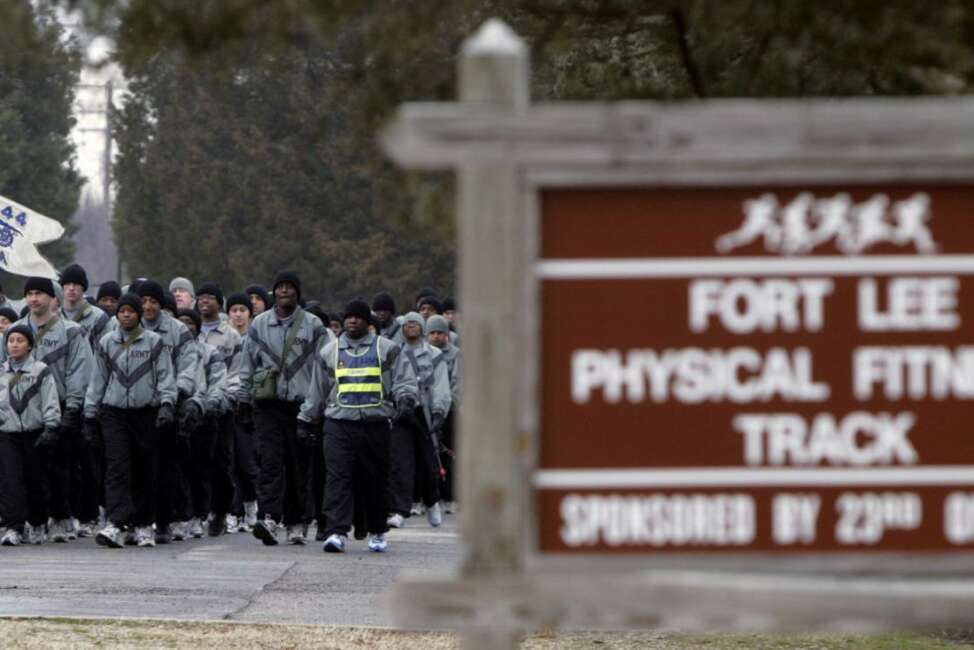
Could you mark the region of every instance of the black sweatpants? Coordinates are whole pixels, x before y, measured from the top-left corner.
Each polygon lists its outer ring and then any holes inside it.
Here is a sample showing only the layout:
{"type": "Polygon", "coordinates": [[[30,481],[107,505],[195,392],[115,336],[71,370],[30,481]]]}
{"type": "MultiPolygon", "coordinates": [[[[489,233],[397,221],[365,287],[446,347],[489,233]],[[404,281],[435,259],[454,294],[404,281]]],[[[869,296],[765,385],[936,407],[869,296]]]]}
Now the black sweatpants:
{"type": "Polygon", "coordinates": [[[399,421],[393,424],[391,438],[391,457],[390,499],[391,511],[409,518],[414,492],[428,508],[440,500],[439,492],[440,476],[437,459],[430,436],[425,432],[403,421],[399,421]]]}
{"type": "Polygon", "coordinates": [[[390,426],[387,420],[371,421],[354,421],[326,419],[324,427],[324,455],[326,467],[326,481],[324,493],[324,515],[327,534],[348,534],[353,522],[353,514],[357,505],[361,510],[367,532],[374,534],[385,533],[388,529],[386,522],[389,509],[388,497],[390,444],[390,426]]]}
{"type": "Polygon", "coordinates": [[[255,426],[261,463],[258,478],[259,519],[267,517],[287,525],[308,524],[312,518],[307,491],[310,487],[310,457],[312,452],[306,447],[298,443],[296,436],[297,415],[301,404],[276,400],[263,400],[256,403],[254,411],[255,426]]]}
{"type": "Polygon", "coordinates": [[[444,501],[453,502],[457,500],[455,494],[456,479],[455,472],[457,464],[455,457],[455,411],[451,410],[444,424],[442,431],[442,440],[440,458],[443,467],[446,473],[441,483],[441,496],[444,501]]]}
{"type": "Polygon", "coordinates": [[[191,436],[188,469],[192,504],[191,509],[191,515],[205,521],[211,509],[212,497],[212,472],[213,460],[218,432],[218,424],[216,416],[207,415],[203,420],[201,424],[191,436]]]}
{"type": "Polygon", "coordinates": [[[227,412],[217,417],[217,434],[215,442],[211,475],[212,494],[211,511],[218,516],[226,516],[230,511],[235,492],[234,469],[234,447],[235,435],[234,416],[232,412],[227,412]]]}
{"type": "Polygon", "coordinates": [[[235,486],[233,503],[231,512],[239,515],[243,515],[243,502],[257,501],[257,491],[258,469],[255,435],[253,427],[245,427],[234,419],[234,482],[235,486]]]}
{"type": "MultiPolygon", "coordinates": [[[[66,519],[72,517],[72,497],[79,493],[74,490],[78,485],[78,479],[81,473],[80,462],[76,450],[78,443],[74,436],[81,436],[79,431],[66,432],[62,431],[56,443],[49,453],[47,477],[48,483],[50,517],[56,520],[66,519]],[[71,477],[75,477],[74,483],[71,477]]],[[[66,405],[62,402],[60,406],[63,414],[66,405]]]]}
{"type": "Polygon", "coordinates": [[[104,442],[105,462],[106,515],[108,520],[119,527],[128,525],[141,526],[151,525],[156,517],[156,504],[160,435],[155,425],[158,407],[147,407],[136,409],[124,409],[101,406],[100,415],[104,442]]]}
{"type": "Polygon", "coordinates": [[[12,433],[0,432],[0,516],[5,527],[24,533],[24,523],[29,522],[33,527],[46,524],[49,514],[49,498],[47,476],[49,455],[47,450],[35,448],[35,443],[42,430],[12,433]]]}

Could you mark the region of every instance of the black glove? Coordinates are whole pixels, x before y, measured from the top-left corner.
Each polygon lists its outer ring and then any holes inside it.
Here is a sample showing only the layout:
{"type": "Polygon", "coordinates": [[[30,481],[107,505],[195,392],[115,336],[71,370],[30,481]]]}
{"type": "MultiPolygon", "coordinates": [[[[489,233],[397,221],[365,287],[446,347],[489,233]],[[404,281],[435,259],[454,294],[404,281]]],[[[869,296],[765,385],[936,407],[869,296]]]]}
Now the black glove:
{"type": "Polygon", "coordinates": [[[69,434],[79,431],[81,424],[81,415],[80,410],[76,407],[69,407],[63,412],[60,426],[62,431],[69,434]]]}
{"type": "Polygon", "coordinates": [[[175,416],[173,404],[164,403],[159,408],[156,423],[157,430],[165,430],[171,427],[175,421],[175,416]]]}
{"type": "Polygon", "coordinates": [[[397,413],[395,419],[399,420],[412,414],[418,403],[418,402],[415,396],[411,394],[407,394],[400,398],[397,404],[397,413]]]}
{"type": "Polygon", "coordinates": [[[188,437],[198,429],[202,422],[203,417],[202,410],[197,402],[193,400],[187,400],[180,406],[179,413],[180,426],[178,434],[188,437]]]}
{"type": "Polygon", "coordinates": [[[99,430],[98,421],[94,418],[85,418],[82,427],[82,435],[87,444],[92,445],[100,445],[99,436],[99,430]]]}
{"type": "Polygon", "coordinates": [[[436,432],[441,431],[443,426],[445,422],[445,418],[442,414],[434,413],[432,416],[432,422],[430,427],[431,431],[436,432]]]}
{"type": "Polygon", "coordinates": [[[237,403],[236,412],[236,420],[240,425],[246,429],[253,429],[254,425],[253,414],[253,409],[251,404],[246,402],[241,401],[237,403]]]}
{"type": "Polygon", "coordinates": [[[38,437],[35,443],[35,448],[52,448],[56,445],[58,438],[58,432],[56,428],[46,427],[38,437]]]}
{"type": "Polygon", "coordinates": [[[177,404],[181,404],[188,400],[191,396],[183,387],[178,390],[177,400],[177,404]]]}
{"type": "Polygon", "coordinates": [[[299,443],[307,447],[313,448],[317,446],[318,442],[317,427],[314,423],[310,423],[299,419],[297,423],[296,432],[296,437],[299,443]]]}

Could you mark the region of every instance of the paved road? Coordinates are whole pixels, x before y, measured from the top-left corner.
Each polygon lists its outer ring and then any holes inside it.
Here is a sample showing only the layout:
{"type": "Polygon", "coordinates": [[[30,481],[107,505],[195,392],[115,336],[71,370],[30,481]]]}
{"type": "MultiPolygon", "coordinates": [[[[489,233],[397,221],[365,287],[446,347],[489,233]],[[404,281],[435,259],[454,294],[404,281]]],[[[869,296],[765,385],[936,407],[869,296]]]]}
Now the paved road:
{"type": "Polygon", "coordinates": [[[115,550],[99,547],[90,538],[62,544],[0,548],[0,615],[42,615],[200,619],[227,619],[247,621],[366,625],[392,625],[392,621],[379,602],[380,596],[402,572],[419,573],[448,571],[457,564],[459,553],[454,516],[446,516],[443,527],[432,530],[423,517],[412,517],[405,528],[389,533],[390,547],[386,554],[369,553],[363,541],[351,541],[349,551],[343,555],[324,554],[319,543],[297,546],[264,547],[247,532],[144,549],[133,547],[115,550]]]}

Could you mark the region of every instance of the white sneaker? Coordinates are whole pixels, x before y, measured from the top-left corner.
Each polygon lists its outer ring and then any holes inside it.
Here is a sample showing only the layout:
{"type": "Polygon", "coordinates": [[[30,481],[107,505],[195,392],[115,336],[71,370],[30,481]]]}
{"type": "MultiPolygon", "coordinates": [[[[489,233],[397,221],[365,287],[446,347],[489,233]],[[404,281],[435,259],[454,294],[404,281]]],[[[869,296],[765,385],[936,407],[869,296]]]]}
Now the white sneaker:
{"type": "Polygon", "coordinates": [[[288,543],[295,545],[304,545],[306,540],[306,533],[304,525],[292,525],[287,527],[287,537],[288,543]]]}
{"type": "Polygon", "coordinates": [[[368,539],[368,547],[370,551],[380,553],[387,551],[388,544],[384,534],[376,534],[374,535],[370,535],[368,539]]]}
{"type": "Polygon", "coordinates": [[[123,548],[122,536],[122,532],[113,524],[109,522],[96,534],[96,543],[100,545],[112,548],[123,548]]]}
{"type": "Polygon", "coordinates": [[[449,502],[444,502],[443,506],[443,510],[444,514],[454,514],[458,511],[457,507],[457,503],[454,501],[447,501],[449,502]]]}
{"type": "Polygon", "coordinates": [[[410,512],[410,514],[414,516],[420,516],[426,513],[426,509],[425,505],[421,502],[413,503],[410,512]]]}
{"type": "Polygon", "coordinates": [[[252,530],[257,521],[258,505],[256,501],[243,502],[244,510],[243,525],[245,525],[252,530]]]}
{"type": "Polygon", "coordinates": [[[59,543],[64,543],[68,541],[68,536],[66,528],[67,526],[67,520],[60,519],[62,520],[55,520],[50,524],[49,535],[52,542],[59,543]]]}
{"type": "Polygon", "coordinates": [[[238,520],[236,516],[232,514],[227,514],[225,521],[225,529],[227,533],[234,533],[238,532],[238,520]]]}
{"type": "Polygon", "coordinates": [[[87,538],[94,537],[97,527],[97,521],[92,521],[81,524],[78,528],[77,535],[80,538],[87,538]]]}
{"type": "Polygon", "coordinates": [[[176,521],[169,524],[169,531],[172,541],[184,541],[186,538],[187,522],[176,521]]]}
{"type": "Polygon", "coordinates": [[[442,522],[442,512],[440,503],[437,502],[427,510],[427,517],[429,524],[433,527],[439,527],[442,522]]]}
{"type": "Polygon", "coordinates": [[[195,517],[189,521],[187,533],[190,537],[198,539],[202,538],[204,533],[203,532],[202,524],[199,518],[195,517]]]}
{"type": "Polygon", "coordinates": [[[154,547],[156,544],[155,535],[151,526],[141,526],[136,531],[136,542],[139,547],[154,547]]]}
{"type": "Polygon", "coordinates": [[[405,519],[402,515],[398,513],[394,513],[388,517],[387,521],[387,525],[392,528],[403,528],[405,524],[405,519]]]}
{"type": "Polygon", "coordinates": [[[46,527],[43,524],[36,527],[30,526],[28,533],[28,540],[30,544],[40,545],[47,541],[46,527]]]}
{"type": "Polygon", "coordinates": [[[20,533],[13,529],[7,529],[0,540],[0,545],[7,546],[15,546],[20,545],[22,541],[22,537],[20,533]]]}
{"type": "Polygon", "coordinates": [[[339,534],[333,534],[328,537],[323,546],[323,551],[327,553],[344,553],[346,548],[347,536],[339,534]]]}

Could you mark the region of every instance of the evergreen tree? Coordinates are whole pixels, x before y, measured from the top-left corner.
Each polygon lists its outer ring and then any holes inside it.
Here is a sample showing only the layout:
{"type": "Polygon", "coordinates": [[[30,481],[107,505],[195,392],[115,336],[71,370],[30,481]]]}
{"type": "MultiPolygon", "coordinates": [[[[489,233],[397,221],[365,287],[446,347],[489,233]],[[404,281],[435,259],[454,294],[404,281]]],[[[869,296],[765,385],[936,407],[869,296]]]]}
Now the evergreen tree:
{"type": "MultiPolygon", "coordinates": [[[[62,222],[67,230],[62,239],[42,247],[42,253],[59,268],[72,261],[73,247],[68,238],[75,228],[69,221],[78,204],[82,180],[75,165],[75,146],[69,135],[74,124],[72,108],[81,65],[77,49],[65,39],[64,31],[50,12],[36,9],[29,0],[6,1],[0,23],[0,151],[3,161],[0,165],[0,194],[62,222]]],[[[15,298],[22,283],[20,278],[0,271],[0,280],[7,294],[15,298]]]]}

